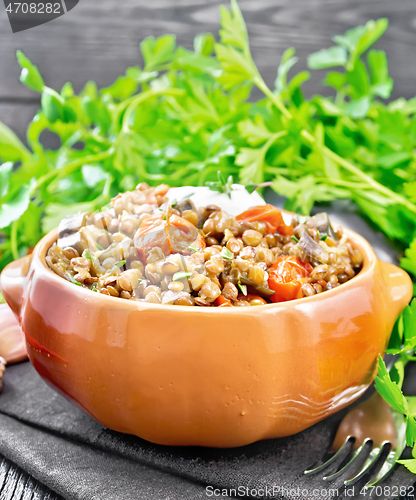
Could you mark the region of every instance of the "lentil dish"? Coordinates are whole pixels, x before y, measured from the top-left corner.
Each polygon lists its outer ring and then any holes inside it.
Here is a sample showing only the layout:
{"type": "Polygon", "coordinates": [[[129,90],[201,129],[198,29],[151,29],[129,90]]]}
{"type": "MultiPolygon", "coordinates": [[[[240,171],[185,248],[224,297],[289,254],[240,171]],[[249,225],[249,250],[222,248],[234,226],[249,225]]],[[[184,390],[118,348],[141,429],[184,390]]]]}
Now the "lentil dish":
{"type": "Polygon", "coordinates": [[[339,228],[333,229],[326,212],[310,217],[293,216],[290,224],[286,224],[280,211],[270,204],[249,207],[237,216],[230,215],[215,205],[196,208],[190,198],[169,202],[167,185],[151,187],[142,182],[135,190],[120,194],[113,199],[108,208],[96,213],[80,213],[65,217],[59,225],[57,242],[49,249],[46,259],[48,266],[61,277],[77,285],[99,293],[128,300],[187,306],[245,307],[290,300],[311,296],[339,286],[354,277],[360,270],[363,258],[359,250],[354,248],[339,228]]]}

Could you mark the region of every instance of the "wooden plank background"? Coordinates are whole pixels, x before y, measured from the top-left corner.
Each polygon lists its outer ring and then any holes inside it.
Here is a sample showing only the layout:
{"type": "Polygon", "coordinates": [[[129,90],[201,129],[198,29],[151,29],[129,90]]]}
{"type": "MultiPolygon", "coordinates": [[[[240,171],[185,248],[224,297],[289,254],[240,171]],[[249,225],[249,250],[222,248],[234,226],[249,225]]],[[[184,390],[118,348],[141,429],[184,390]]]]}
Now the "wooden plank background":
{"type": "MultiPolygon", "coordinates": [[[[13,35],[2,1],[0,7],[0,120],[10,126],[22,137],[38,106],[38,96],[18,83],[19,69],[15,59],[15,51],[20,48],[40,69],[48,85],[59,88],[67,81],[72,81],[78,90],[91,78],[102,86],[108,85],[130,65],[140,63],[139,43],[147,36],[171,33],[177,35],[178,43],[190,48],[195,34],[208,31],[217,33],[219,25],[219,5],[225,1],[217,0],[80,0],[79,5],[66,15],[47,24],[13,35]]],[[[416,0],[239,0],[248,26],[254,57],[268,84],[273,85],[278,62],[285,48],[296,47],[299,60],[297,71],[305,68],[307,54],[331,45],[331,37],[368,20],[383,17],[390,18],[390,27],[377,46],[387,51],[390,64],[390,71],[395,81],[394,96],[413,97],[416,93],[416,0]]],[[[306,87],[307,95],[322,91],[320,83],[323,74],[316,72],[306,87]]]]}

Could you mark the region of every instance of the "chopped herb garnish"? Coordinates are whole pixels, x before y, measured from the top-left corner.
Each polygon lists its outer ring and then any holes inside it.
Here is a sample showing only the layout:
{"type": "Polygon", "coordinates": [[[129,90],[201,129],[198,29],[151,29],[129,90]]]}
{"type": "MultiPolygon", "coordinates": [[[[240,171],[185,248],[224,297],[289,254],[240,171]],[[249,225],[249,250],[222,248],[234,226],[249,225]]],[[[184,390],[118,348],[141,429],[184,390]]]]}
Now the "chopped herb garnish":
{"type": "Polygon", "coordinates": [[[226,182],[220,170],[217,173],[218,181],[209,181],[204,184],[211,189],[211,190],[227,194],[231,200],[231,193],[232,189],[233,179],[232,175],[230,175],[226,182]]]}
{"type": "Polygon", "coordinates": [[[176,272],[173,276],[172,280],[175,281],[185,278],[186,278],[192,275],[192,273],[188,272],[176,272]]]}
{"type": "Polygon", "coordinates": [[[111,236],[113,235],[108,231],[109,230],[103,229],[101,230],[103,231],[107,234],[111,236]]]}
{"type": "Polygon", "coordinates": [[[167,217],[165,214],[163,217],[163,220],[166,220],[167,218],[167,217]]]}
{"type": "Polygon", "coordinates": [[[97,248],[101,251],[105,250],[104,249],[102,246],[97,243],[96,244],[97,248]]]}
{"type": "Polygon", "coordinates": [[[189,249],[195,252],[198,252],[199,251],[198,248],[197,248],[192,244],[188,246],[189,249]]]}
{"type": "Polygon", "coordinates": [[[249,194],[252,194],[258,187],[258,185],[256,184],[250,183],[244,186],[246,190],[249,194]]]}
{"type": "Polygon", "coordinates": [[[91,286],[91,290],[95,292],[99,292],[98,291],[97,283],[95,281],[91,286]]]}
{"type": "Polygon", "coordinates": [[[243,295],[247,296],[247,286],[245,284],[239,283],[238,282],[238,286],[241,291],[243,294],[243,295]]]}
{"type": "Polygon", "coordinates": [[[189,198],[195,194],[194,192],[191,193],[183,197],[179,203],[178,200],[174,199],[171,203],[171,207],[175,207],[176,206],[180,203],[189,198]]]}
{"type": "Polygon", "coordinates": [[[143,279],[138,278],[138,284],[140,284],[143,280],[143,279]]]}
{"type": "Polygon", "coordinates": [[[116,266],[121,268],[122,267],[126,264],[126,260],[123,260],[118,262],[117,261],[116,266]]]}
{"type": "Polygon", "coordinates": [[[327,241],[326,240],[328,237],[328,235],[326,234],[323,235],[319,238],[323,241],[327,241]]]}
{"type": "Polygon", "coordinates": [[[298,244],[299,240],[296,236],[292,235],[291,238],[294,242],[295,241],[296,244],[297,242],[298,244]]]}
{"type": "Polygon", "coordinates": [[[83,257],[87,259],[92,262],[93,262],[97,259],[91,254],[90,250],[86,249],[85,249],[82,254],[82,258],[83,257]]]}
{"type": "Polygon", "coordinates": [[[234,258],[234,254],[229,250],[225,247],[224,246],[220,254],[220,255],[222,258],[230,260],[234,258]]]}
{"type": "Polygon", "coordinates": [[[80,283],[71,276],[69,276],[69,280],[74,284],[78,286],[82,286],[81,283],[80,283]]]}

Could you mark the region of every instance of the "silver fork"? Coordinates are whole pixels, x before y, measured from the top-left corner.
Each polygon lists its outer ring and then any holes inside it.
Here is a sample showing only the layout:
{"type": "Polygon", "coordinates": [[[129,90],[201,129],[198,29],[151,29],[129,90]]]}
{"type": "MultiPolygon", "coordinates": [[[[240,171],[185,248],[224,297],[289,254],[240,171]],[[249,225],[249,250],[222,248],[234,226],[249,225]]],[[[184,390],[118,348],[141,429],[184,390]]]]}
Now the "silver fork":
{"type": "MultiPolygon", "coordinates": [[[[397,437],[396,447],[388,438],[378,446],[373,446],[373,441],[368,437],[364,439],[360,438],[362,444],[355,450],[353,449],[356,437],[352,435],[348,436],[340,448],[321,464],[304,472],[304,474],[311,475],[323,473],[323,480],[332,481],[343,479],[344,485],[352,486],[362,481],[365,488],[373,487],[382,481],[394,468],[396,461],[402,453],[406,445],[406,440],[405,436],[406,426],[404,418],[400,413],[390,408],[393,419],[397,437]]],[[[348,417],[362,407],[364,412],[369,410],[373,397],[369,400],[356,407],[345,416],[340,425],[339,430],[344,422],[348,422],[348,417]]],[[[394,358],[386,364],[389,371],[394,364],[394,358]]],[[[366,429],[358,429],[358,434],[366,433],[366,429]]],[[[346,423],[346,427],[351,427],[350,423],[346,423]]]]}

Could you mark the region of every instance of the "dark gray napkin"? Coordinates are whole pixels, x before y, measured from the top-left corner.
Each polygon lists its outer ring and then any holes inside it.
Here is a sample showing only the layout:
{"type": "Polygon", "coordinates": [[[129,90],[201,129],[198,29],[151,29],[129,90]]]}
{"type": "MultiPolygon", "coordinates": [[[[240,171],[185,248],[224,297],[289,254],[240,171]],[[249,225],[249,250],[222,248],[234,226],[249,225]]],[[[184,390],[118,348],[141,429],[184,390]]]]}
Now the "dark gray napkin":
{"type": "MultiPolygon", "coordinates": [[[[179,500],[235,497],[239,498],[318,499],[331,497],[344,498],[365,498],[358,489],[346,491],[341,483],[325,483],[318,477],[304,476],[303,471],[317,462],[329,447],[339,422],[347,409],[297,435],[286,438],[259,442],[237,449],[172,448],[154,445],[135,437],[108,430],[49,388],[39,377],[28,362],[7,368],[4,380],[4,390],[0,397],[0,453],[21,467],[37,479],[68,500],[131,500],[142,499],[179,500]]],[[[330,211],[340,223],[355,229],[370,241],[381,258],[394,261],[395,254],[380,235],[375,233],[343,203],[330,211]]],[[[389,477],[384,486],[411,486],[415,477],[401,466],[389,477]]],[[[371,498],[395,499],[391,489],[378,490],[382,495],[373,493],[371,498]]],[[[268,201],[276,204],[276,200],[269,197],[268,201]]]]}
{"type": "MultiPolygon", "coordinates": [[[[310,478],[303,475],[303,470],[313,464],[323,455],[330,444],[335,429],[345,410],[297,435],[288,438],[264,441],[236,449],[173,448],[154,445],[138,438],[108,430],[49,388],[40,378],[28,362],[7,368],[4,383],[4,390],[0,398],[0,452],[67,500],[160,499],[206,499],[214,487],[224,489],[233,496],[232,489],[239,489],[248,498],[256,496],[263,489],[265,498],[313,499],[313,489],[338,489],[341,498],[346,494],[341,483],[325,483],[318,477],[310,478]]],[[[412,484],[413,476],[401,467],[391,476],[386,484],[406,486],[412,484]]],[[[352,498],[363,498],[358,494],[352,498]]]]}

